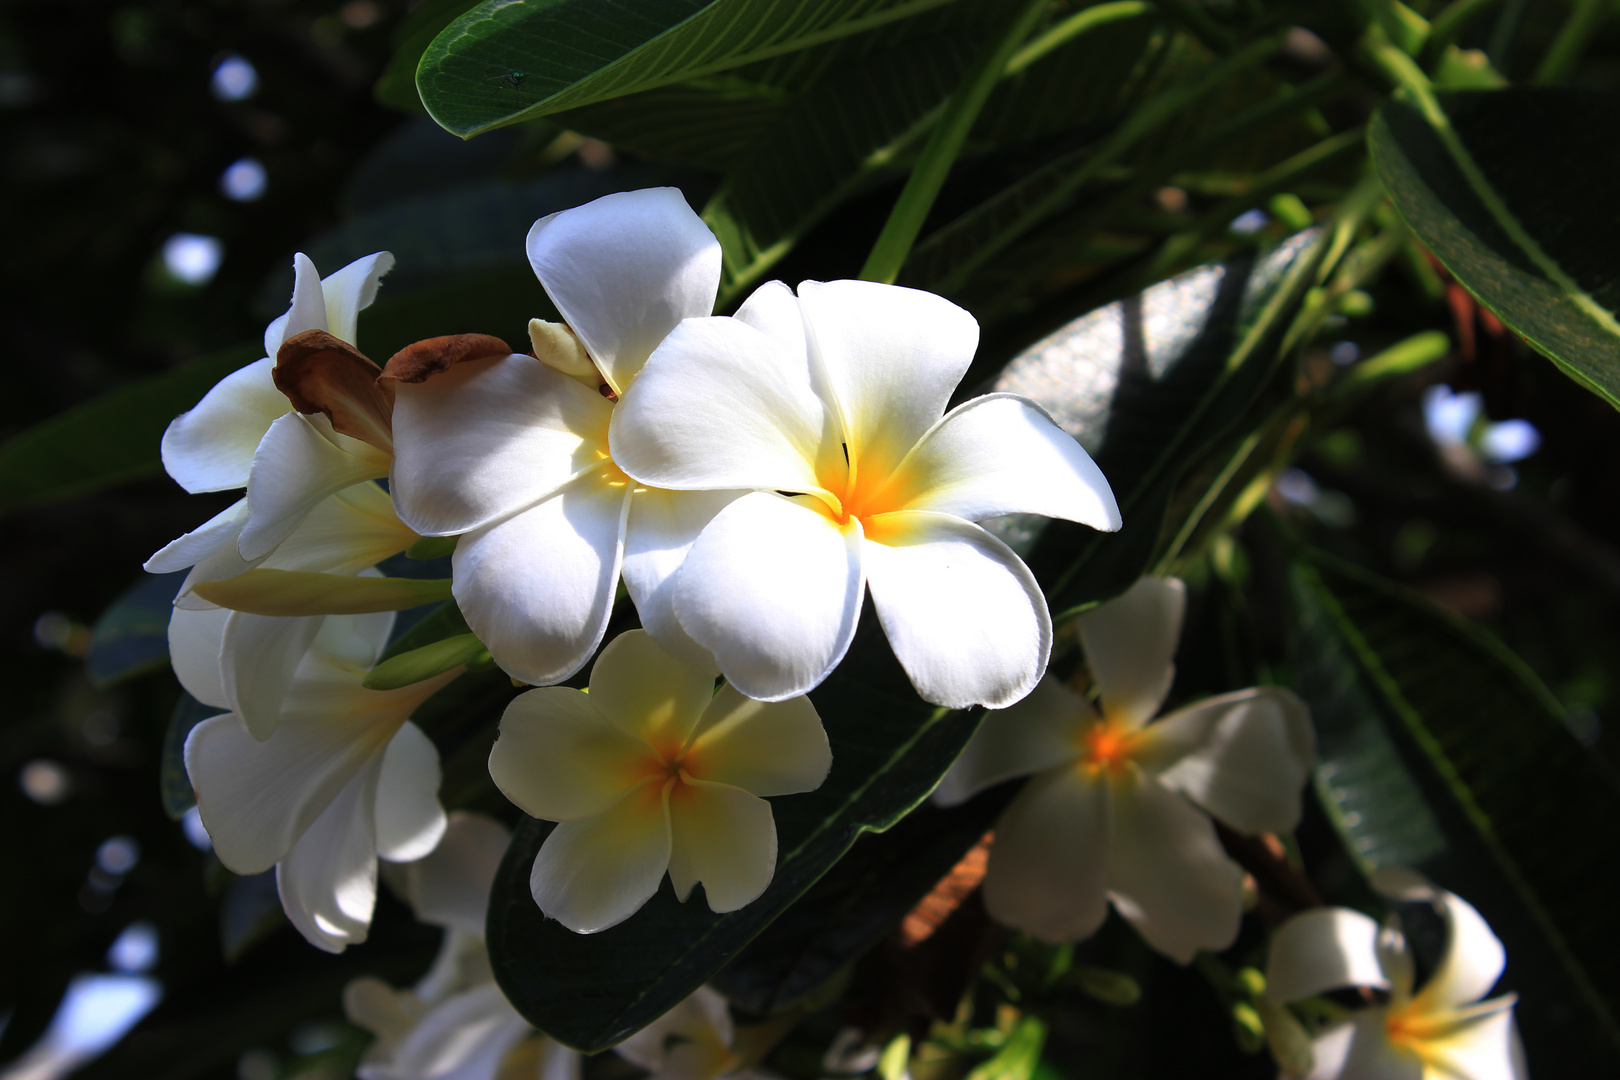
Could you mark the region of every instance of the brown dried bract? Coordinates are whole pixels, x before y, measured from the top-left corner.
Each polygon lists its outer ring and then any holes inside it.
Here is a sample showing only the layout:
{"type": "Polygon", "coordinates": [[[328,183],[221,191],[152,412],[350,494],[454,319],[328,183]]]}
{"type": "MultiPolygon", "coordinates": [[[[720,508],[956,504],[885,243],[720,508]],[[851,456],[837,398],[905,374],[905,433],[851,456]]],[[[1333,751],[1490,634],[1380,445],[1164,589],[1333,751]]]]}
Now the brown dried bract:
{"type": "Polygon", "coordinates": [[[275,383],[301,414],[323,413],[330,419],[335,430],[392,453],[391,419],[393,398],[392,389],[378,387],[379,367],[346,342],[323,330],[311,330],[289,337],[279,349],[273,375],[275,383]]]}
{"type": "Polygon", "coordinates": [[[379,385],[388,385],[394,382],[420,383],[461,363],[510,355],[512,351],[502,339],[482,334],[462,334],[431,338],[416,342],[399,351],[389,360],[378,379],[379,385]]]}

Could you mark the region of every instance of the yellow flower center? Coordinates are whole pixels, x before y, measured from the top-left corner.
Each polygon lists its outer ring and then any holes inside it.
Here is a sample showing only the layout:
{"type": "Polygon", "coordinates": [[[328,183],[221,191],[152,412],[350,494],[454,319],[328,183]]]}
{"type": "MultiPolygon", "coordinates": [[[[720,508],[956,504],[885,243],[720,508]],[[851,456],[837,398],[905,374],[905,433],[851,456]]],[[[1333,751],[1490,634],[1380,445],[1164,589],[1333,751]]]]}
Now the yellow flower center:
{"type": "Polygon", "coordinates": [[[1081,767],[1093,775],[1104,773],[1118,774],[1131,759],[1140,733],[1121,723],[1106,718],[1088,726],[1082,734],[1081,767]]]}

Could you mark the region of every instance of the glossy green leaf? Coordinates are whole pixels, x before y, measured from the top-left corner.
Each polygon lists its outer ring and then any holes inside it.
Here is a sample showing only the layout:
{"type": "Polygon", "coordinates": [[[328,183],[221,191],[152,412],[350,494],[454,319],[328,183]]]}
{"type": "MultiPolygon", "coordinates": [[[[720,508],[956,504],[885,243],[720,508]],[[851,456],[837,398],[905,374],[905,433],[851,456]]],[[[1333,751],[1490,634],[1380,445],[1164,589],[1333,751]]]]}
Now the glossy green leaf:
{"type": "Polygon", "coordinates": [[[424,52],[417,74],[417,86],[431,116],[447,129],[464,137],[507,124],[716,73],[879,27],[951,1],[937,0],[650,0],[633,6],[604,4],[596,0],[532,0],[526,3],[487,0],[449,25],[424,52]]]}
{"type": "Polygon", "coordinates": [[[221,351],[161,375],[119,388],[11,437],[0,446],[0,514],[32,504],[80,496],[117,483],[148,477],[161,471],[158,441],[171,419],[192,406],[217,380],[258,357],[262,348],[255,343],[221,351]]]}
{"type": "Polygon", "coordinates": [[[1368,138],[1380,178],[1408,224],[1445,266],[1487,308],[1576,381],[1620,408],[1620,217],[1598,209],[1613,202],[1613,177],[1620,173],[1620,141],[1595,135],[1613,128],[1620,98],[1572,90],[1522,88],[1431,95],[1415,104],[1388,103],[1379,109],[1368,138]]]}
{"type": "Polygon", "coordinates": [[[1620,777],[1567,729],[1563,708],[1520,660],[1489,634],[1394,584],[1320,553],[1310,553],[1290,570],[1295,614],[1294,685],[1310,704],[1321,741],[1317,791],[1363,871],[1397,864],[1421,870],[1477,906],[1507,946],[1509,988],[1536,988],[1521,999],[1517,1014],[1529,1045],[1562,1045],[1561,1060],[1583,1075],[1603,1075],[1620,1067],[1620,1030],[1614,1019],[1620,1000],[1620,947],[1612,932],[1612,913],[1620,894],[1620,835],[1593,824],[1620,819],[1620,777]]]}
{"type": "Polygon", "coordinates": [[[543,916],[530,895],[529,876],[534,856],[554,825],[528,818],[520,825],[499,872],[492,895],[487,934],[495,975],[510,1001],[539,1029],[568,1044],[591,1052],[609,1047],[658,1017],[709,979],[840,859],[863,832],[888,829],[925,798],[977,726],[978,713],[943,712],[919,701],[887,646],[874,613],[868,609],[845,661],[811,696],[823,720],[833,750],[833,766],[827,781],[815,792],[772,799],[780,851],[774,878],[762,897],[737,911],[722,915],[709,911],[700,887],[682,904],[676,900],[667,877],[648,904],[624,923],[596,934],[578,936],[543,916]]]}
{"type": "Polygon", "coordinates": [[[184,577],[183,571],[171,574],[143,575],[102,612],[92,628],[88,653],[85,658],[87,674],[97,686],[106,686],[149,671],[166,668],[168,656],[167,630],[174,597],[184,577]]]}
{"type": "MultiPolygon", "coordinates": [[[[394,51],[374,89],[375,98],[383,104],[401,111],[419,113],[426,112],[415,85],[416,69],[425,50],[444,28],[479,2],[479,0],[425,0],[412,9],[395,33],[394,51]]],[[[499,82],[491,82],[491,89],[499,86],[499,82]]]]}

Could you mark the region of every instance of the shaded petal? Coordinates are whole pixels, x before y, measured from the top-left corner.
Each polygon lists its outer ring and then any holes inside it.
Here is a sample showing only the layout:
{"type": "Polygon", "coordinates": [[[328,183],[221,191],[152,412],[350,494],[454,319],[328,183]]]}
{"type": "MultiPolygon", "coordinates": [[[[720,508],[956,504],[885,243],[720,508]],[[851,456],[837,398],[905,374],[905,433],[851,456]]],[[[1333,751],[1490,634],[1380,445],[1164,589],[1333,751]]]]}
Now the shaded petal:
{"type": "Polygon", "coordinates": [[[937,787],[932,798],[942,807],[960,804],[978,792],[1016,776],[1032,774],[1076,761],[1080,753],[1079,739],[1093,715],[1090,705],[1048,672],[1026,697],[1005,709],[987,711],[977,730],[937,787]]]}
{"type": "Polygon", "coordinates": [[[971,314],[941,297],[924,291],[864,281],[843,280],[829,283],[805,281],[797,287],[814,354],[838,404],[844,435],[857,468],[886,477],[941,416],[954,389],[966,372],[978,344],[979,326],[971,314]]]}
{"type": "Polygon", "coordinates": [[[434,850],[445,833],[448,819],[438,797],[441,778],[439,755],[433,743],[417,725],[407,721],[398,730],[384,752],[376,797],[376,850],[381,857],[396,862],[407,862],[423,858],[434,850]]]}
{"type": "Polygon", "coordinates": [[[303,834],[276,867],[277,887],[285,914],[304,938],[323,950],[335,953],[365,940],[375,904],[377,877],[374,809],[380,762],[374,761],[352,778],[303,834]]]}
{"type": "Polygon", "coordinates": [[[268,739],[277,728],[282,707],[292,683],[293,676],[322,627],[323,616],[283,617],[231,612],[224,623],[224,640],[220,661],[222,684],[229,708],[239,716],[249,732],[258,740],[268,739]]]}
{"type": "Polygon", "coordinates": [[[1174,742],[1184,729],[1204,729],[1199,745],[1159,775],[1160,783],[1183,794],[1221,821],[1245,834],[1292,832],[1301,814],[1301,793],[1314,763],[1314,735],[1307,706],[1294,692],[1283,688],[1263,687],[1211,698],[1147,726],[1142,739],[1151,740],[1163,730],[1174,742]]]}
{"type": "Polygon", "coordinates": [[[526,249],[532,268],[563,318],[578,335],[615,391],[623,393],[657,345],[685,318],[711,315],[721,275],[721,250],[718,241],[676,188],[663,187],[611,194],[584,205],[539,219],[527,234],[526,249]]]}
{"type": "Polygon", "coordinates": [[[609,438],[614,459],[628,474],[649,486],[687,490],[760,489],[807,492],[821,489],[815,466],[825,451],[843,457],[836,440],[824,441],[825,411],[801,362],[783,352],[773,339],[737,319],[713,317],[685,321],[664,340],[613,412],[609,438]]]}
{"type": "Polygon", "coordinates": [[[984,883],[984,899],[990,915],[998,921],[1054,943],[1089,937],[1102,923],[1107,913],[1106,890],[1114,848],[1111,801],[1107,785],[1077,768],[1064,767],[1036,776],[1021,790],[997,822],[984,883]]]}
{"type": "Polygon", "coordinates": [[[399,1042],[409,1034],[417,1022],[419,1005],[408,992],[399,991],[373,975],[351,979],[344,987],[342,1001],[345,1015],[349,1022],[373,1034],[379,1041],[367,1052],[369,1057],[391,1054],[399,1042]]]}
{"type": "Polygon", "coordinates": [[[1110,718],[1136,725],[1146,723],[1158,710],[1170,688],[1174,673],[1173,659],[1179,637],[1185,605],[1185,587],[1179,580],[1144,577],[1121,595],[1079,616],[1078,627],[1088,664],[1099,690],[1104,712],[1110,718]]]}
{"type": "Polygon", "coordinates": [[[1010,705],[1029,693],[1045,671],[1052,640],[1051,623],[1043,594],[1026,566],[1005,544],[974,524],[943,514],[909,512],[879,515],[864,522],[867,532],[861,555],[877,613],[896,656],[920,695],[927,701],[956,709],[981,703],[994,709],[1010,705]]]}
{"type": "Polygon", "coordinates": [[[357,343],[357,321],[359,312],[373,303],[378,292],[381,278],[394,267],[395,259],[391,253],[382,251],[358,259],[322,280],[321,287],[325,311],[325,327],[300,327],[287,333],[288,338],[300,330],[324,329],[343,341],[352,344],[357,343]]]}
{"type": "Polygon", "coordinates": [[[239,500],[195,529],[184,534],[155,553],[143,564],[143,569],[154,574],[171,573],[194,565],[223,549],[235,555],[235,540],[247,518],[247,503],[245,498],[239,500]]]}
{"type": "Polygon", "coordinates": [[[1376,921],[1362,913],[1346,908],[1331,907],[1307,910],[1288,919],[1273,933],[1266,973],[1266,993],[1273,1001],[1290,1002],[1349,987],[1391,988],[1378,959],[1376,945],[1380,928],[1376,921]]]}
{"type": "Polygon", "coordinates": [[[1122,519],[1110,485],[1087,452],[1034,402],[1009,394],[992,394],[970,400],[951,411],[917,443],[891,479],[884,495],[899,509],[938,511],[973,521],[1014,513],[1030,513],[1079,522],[1101,530],[1118,530],[1122,519]]]}
{"type": "Polygon", "coordinates": [[[645,743],[616,728],[602,716],[594,697],[575,689],[550,687],[526,691],[507,706],[489,760],[490,776],[505,796],[532,817],[560,821],[583,819],[606,812],[662,763],[645,743]]]}
{"type": "Polygon", "coordinates": [[[1179,963],[1188,963],[1199,949],[1222,950],[1236,938],[1242,913],[1241,896],[1242,870],[1225,855],[1209,817],[1132,766],[1110,780],[1115,814],[1115,848],[1108,893],[1115,906],[1154,948],[1179,963]]]}
{"type": "Polygon", "coordinates": [[[532,896],[544,913],[575,933],[594,933],[618,924],[639,910],[653,896],[670,863],[671,839],[665,790],[673,781],[646,780],[603,814],[557,824],[538,852],[530,878],[532,896]]]}
{"type": "Polygon", "coordinates": [[[187,610],[177,608],[171,612],[167,632],[170,661],[176,676],[183,688],[200,703],[222,709],[231,709],[230,700],[225,690],[221,672],[221,656],[227,619],[234,613],[218,608],[187,610]]]}
{"type": "Polygon", "coordinates": [[[538,1080],[581,1080],[583,1073],[582,1067],[583,1057],[579,1052],[548,1037],[542,1037],[539,1041],[538,1053],[539,1059],[538,1080]]]}
{"type": "Polygon", "coordinates": [[[319,502],[296,528],[262,564],[265,568],[351,574],[373,566],[409,548],[420,536],[399,520],[388,492],[370,481],[354,484],[319,502]]]}
{"type": "Polygon", "coordinates": [[[777,838],[770,803],[733,785],[684,778],[669,791],[669,811],[672,840],[669,873],[677,898],[685,902],[694,884],[702,881],[710,910],[720,913],[737,910],[758,898],[770,883],[776,866],[777,838]]]}
{"type": "Polygon", "coordinates": [[[702,529],[743,491],[687,492],[641,488],[633,494],[627,527],[621,575],[644,628],[671,654],[695,667],[717,672],[712,655],[690,638],[675,615],[673,577],[702,529]]]}
{"type": "Polygon", "coordinates": [[[1527,1080],[1528,1072],[1516,1031],[1510,999],[1502,999],[1506,1004],[1499,1010],[1466,1018],[1435,1037],[1424,1041],[1423,1051],[1432,1065],[1443,1069],[1448,1080],[1527,1080]]]}
{"type": "Polygon", "coordinates": [[[854,635],[865,590],[858,521],[842,529],[817,510],[769,492],[753,492],[728,505],[700,535],[674,579],[674,607],[684,629],[712,654],[728,681],[747,696],[773,702],[797,696],[818,685],[842,659],[854,635]]]}
{"type": "Polygon", "coordinates": [[[389,456],[361,441],[333,432],[324,417],[306,417],[294,412],[274,422],[257,449],[248,486],[250,514],[237,543],[242,556],[246,560],[261,559],[287,538],[322,499],[356,483],[389,475],[389,456]]]}
{"type": "Polygon", "coordinates": [[[656,1072],[663,1069],[670,1050],[682,1044],[696,1044],[726,1049],[730,1044],[734,1033],[726,999],[708,986],[701,987],[656,1020],[612,1048],[615,1053],[641,1068],[656,1072]]]}
{"type": "Polygon", "coordinates": [[[1385,1013],[1383,1009],[1370,1009],[1357,1014],[1347,1021],[1330,1028],[1312,1042],[1316,1064],[1306,1080],[1429,1080],[1423,1063],[1416,1055],[1390,1045],[1385,1029],[1385,1013]]]}
{"type": "Polygon", "coordinates": [[[529,357],[515,354],[500,358],[468,361],[420,383],[397,383],[393,417],[395,456],[390,487],[402,519],[424,535],[447,535],[468,531],[507,517],[545,498],[574,476],[604,460],[612,405],[592,390],[529,357]]]}
{"type": "Polygon", "coordinates": [[[288,311],[267,325],[264,341],[266,355],[274,360],[285,339],[308,330],[328,330],[325,295],[318,271],[307,255],[299,251],[293,258],[295,281],[288,311]]]}
{"type": "Polygon", "coordinates": [[[463,810],[450,812],[443,838],[430,854],[406,867],[407,895],[419,920],[482,937],[491,886],[510,839],[510,830],[491,817],[463,810]]]}
{"type": "Polygon", "coordinates": [[[686,665],[666,651],[647,632],[634,630],[622,633],[607,645],[595,662],[590,679],[590,702],[602,717],[623,732],[673,757],[686,742],[714,695],[713,672],[686,665]]]}
{"type": "Polygon", "coordinates": [[[755,702],[728,685],[722,687],[705,709],[686,760],[686,769],[695,779],[734,786],[757,796],[785,795],[815,790],[825,779],[832,762],[830,746],[819,716],[808,697],[798,697],[775,703],[755,702]]]}
{"type": "Polygon", "coordinates": [[[451,996],[430,1010],[402,1043],[394,1056],[395,1068],[391,1075],[403,1080],[495,1080],[507,1055],[533,1030],[508,1002],[493,981],[451,996]]]}
{"type": "Polygon", "coordinates": [[[190,410],[170,422],[161,440],[161,456],[166,471],[186,491],[196,493],[246,487],[255,449],[273,422],[290,411],[291,405],[275,386],[272,375],[274,353],[224,377],[190,410]]]}
{"type": "Polygon", "coordinates": [[[609,466],[570,481],[557,494],[505,521],[464,535],[453,554],[453,594],[471,629],[479,636],[503,670],[529,684],[548,684],[563,680],[584,666],[602,639],[611,612],[622,558],[622,544],[631,491],[609,466]]]}
{"type": "MultiPolygon", "coordinates": [[[[310,652],[332,664],[361,676],[373,667],[382,653],[391,635],[398,612],[389,611],[361,614],[330,615],[325,616],[310,652]]],[[[360,577],[381,576],[381,572],[374,569],[361,572],[360,577]]],[[[431,686],[436,690],[442,682],[430,681],[417,686],[431,686]]]]}

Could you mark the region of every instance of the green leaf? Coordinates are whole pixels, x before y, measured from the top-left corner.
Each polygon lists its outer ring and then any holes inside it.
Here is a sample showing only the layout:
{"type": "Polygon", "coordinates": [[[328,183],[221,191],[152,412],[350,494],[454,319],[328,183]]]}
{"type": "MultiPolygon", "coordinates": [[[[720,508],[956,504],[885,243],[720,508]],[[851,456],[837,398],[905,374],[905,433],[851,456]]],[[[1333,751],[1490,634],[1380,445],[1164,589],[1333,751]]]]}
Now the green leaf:
{"type": "Polygon", "coordinates": [[[940,0],[646,0],[633,6],[604,4],[596,0],[533,0],[527,3],[486,0],[447,27],[424,52],[417,74],[417,86],[431,116],[445,128],[462,136],[556,112],[709,75],[879,27],[951,2],[940,0]],[[499,82],[504,76],[517,80],[516,87],[499,82]]]}
{"type": "Polygon", "coordinates": [[[476,635],[468,633],[451,637],[398,654],[374,667],[364,678],[362,684],[365,688],[375,690],[392,690],[427,680],[455,668],[488,661],[490,654],[476,635]]]}
{"type": "Polygon", "coordinates": [[[112,391],[11,437],[0,445],[0,514],[30,505],[84,495],[114,484],[147,477],[160,472],[159,440],[170,419],[191,407],[221,378],[261,355],[261,345],[251,344],[224,350],[165,373],[112,391]]]}
{"type": "Polygon", "coordinates": [[[167,667],[168,655],[167,629],[174,597],[184,577],[184,571],[171,574],[144,575],[127,589],[104,610],[92,628],[86,663],[87,674],[97,686],[104,687],[147,672],[167,667]]]}
{"type": "Polygon", "coordinates": [[[225,712],[216,707],[203,704],[183,690],[171,716],[166,730],[160,764],[160,789],[164,810],[171,819],[180,820],[196,803],[196,798],[184,762],[184,745],[192,729],[201,721],[225,712]]]}
{"type": "Polygon", "coordinates": [[[1516,1014],[1529,1044],[1561,1046],[1560,1059],[1583,1075],[1609,1074],[1620,1066],[1620,1029],[1613,1018],[1620,1001],[1620,944],[1612,933],[1613,911],[1620,894],[1620,834],[1595,824],[1620,819],[1620,778],[1565,727],[1565,710],[1519,659],[1488,633],[1394,584],[1321,553],[1309,552],[1290,571],[1295,610],[1294,685],[1310,704],[1321,740],[1317,792],[1363,871],[1393,864],[1418,868],[1477,906],[1507,946],[1510,987],[1525,990],[1516,1014]]]}
{"type": "Polygon", "coordinates": [[[1412,230],[1479,301],[1577,382],[1620,408],[1620,218],[1611,212],[1614,176],[1620,173],[1620,143],[1592,134],[1612,128],[1620,98],[1571,90],[1521,88],[1435,95],[1424,90],[1416,105],[1389,103],[1380,108],[1368,133],[1372,156],[1387,191],[1412,230]]]}
{"type": "MultiPolygon", "coordinates": [[[[374,95],[381,104],[406,112],[421,113],[426,112],[416,88],[415,74],[424,51],[444,28],[479,2],[479,0],[425,0],[414,8],[396,30],[393,54],[374,88],[374,95]]],[[[492,89],[500,84],[491,81],[492,89]]]]}
{"type": "Polygon", "coordinates": [[[920,702],[887,646],[874,612],[867,610],[845,662],[810,696],[824,722],[833,751],[832,772],[818,791],[771,799],[780,846],[775,876],[763,896],[735,913],[711,913],[700,889],[683,904],[676,901],[667,877],[648,904],[624,923],[596,934],[578,936],[543,916],[530,895],[529,876],[534,857],[553,824],[527,819],[519,826],[496,879],[489,913],[488,938],[495,975],[508,999],[536,1027],[571,1046],[593,1052],[611,1046],[658,1017],[709,979],[840,859],[863,832],[888,830],[924,799],[977,726],[978,713],[946,712],[920,702]]]}

